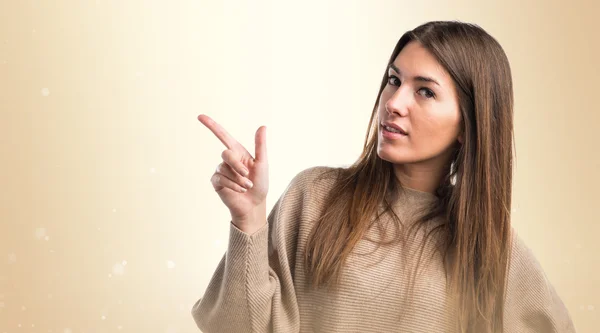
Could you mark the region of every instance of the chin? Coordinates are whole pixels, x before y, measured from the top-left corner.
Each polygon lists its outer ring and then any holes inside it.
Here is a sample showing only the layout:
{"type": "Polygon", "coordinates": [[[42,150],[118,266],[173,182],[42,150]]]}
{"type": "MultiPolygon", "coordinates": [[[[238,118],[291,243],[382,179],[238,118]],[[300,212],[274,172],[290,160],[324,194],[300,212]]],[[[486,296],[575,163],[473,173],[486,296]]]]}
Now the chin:
{"type": "Polygon", "coordinates": [[[377,151],[377,155],[383,160],[387,161],[394,164],[402,164],[411,162],[410,158],[401,153],[395,152],[390,152],[388,148],[384,148],[382,149],[378,147],[377,151]]]}
{"type": "Polygon", "coordinates": [[[423,162],[427,160],[427,158],[414,153],[414,151],[406,147],[395,147],[385,144],[387,145],[378,145],[377,150],[377,154],[381,159],[389,162],[393,164],[410,164],[423,162]]]}

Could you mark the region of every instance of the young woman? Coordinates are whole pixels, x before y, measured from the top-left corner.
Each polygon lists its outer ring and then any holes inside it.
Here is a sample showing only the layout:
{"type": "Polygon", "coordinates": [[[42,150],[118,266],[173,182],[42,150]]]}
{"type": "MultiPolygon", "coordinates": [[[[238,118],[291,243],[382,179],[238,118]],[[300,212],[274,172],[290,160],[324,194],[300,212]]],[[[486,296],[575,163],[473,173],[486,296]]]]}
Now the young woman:
{"type": "Polygon", "coordinates": [[[203,296],[193,307],[192,314],[202,332],[518,332],[575,332],[570,316],[536,259],[510,226],[512,173],[513,117],[513,92],[509,62],[499,43],[478,26],[459,22],[429,22],[405,33],[398,42],[389,60],[373,110],[363,152],[357,161],[348,168],[313,167],[302,171],[293,179],[267,217],[265,200],[268,187],[268,167],[266,145],[266,128],[260,127],[256,133],[256,148],[254,157],[213,120],[203,114],[198,117],[227,147],[211,180],[214,188],[231,213],[229,246],[203,296]]]}

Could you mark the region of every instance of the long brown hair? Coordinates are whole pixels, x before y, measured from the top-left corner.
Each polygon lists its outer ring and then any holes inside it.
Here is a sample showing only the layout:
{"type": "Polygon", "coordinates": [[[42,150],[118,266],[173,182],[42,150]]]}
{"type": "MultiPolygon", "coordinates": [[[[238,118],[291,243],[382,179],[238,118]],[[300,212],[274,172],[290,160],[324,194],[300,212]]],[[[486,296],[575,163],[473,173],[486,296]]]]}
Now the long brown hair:
{"type": "MultiPolygon", "coordinates": [[[[418,229],[435,217],[442,217],[444,222],[426,235],[439,235],[440,249],[446,270],[446,275],[457,311],[457,330],[461,332],[496,332],[502,330],[503,308],[510,251],[510,223],[513,149],[513,90],[509,62],[502,48],[496,40],[477,25],[453,21],[436,21],[426,23],[404,34],[397,43],[388,61],[388,67],[403,48],[411,41],[417,41],[436,57],[452,78],[456,88],[462,120],[463,143],[455,148],[445,176],[434,194],[440,199],[427,208],[412,226],[418,229]]],[[[334,286],[339,282],[340,272],[351,251],[381,214],[379,208],[383,204],[384,212],[391,212],[390,203],[393,194],[402,189],[393,172],[393,165],[377,155],[378,108],[381,94],[388,81],[387,65],[372,113],[362,154],[351,167],[333,169],[336,181],[324,204],[324,210],[311,232],[304,255],[306,274],[313,287],[334,286]]],[[[391,214],[396,222],[401,223],[397,215],[391,214]]]]}

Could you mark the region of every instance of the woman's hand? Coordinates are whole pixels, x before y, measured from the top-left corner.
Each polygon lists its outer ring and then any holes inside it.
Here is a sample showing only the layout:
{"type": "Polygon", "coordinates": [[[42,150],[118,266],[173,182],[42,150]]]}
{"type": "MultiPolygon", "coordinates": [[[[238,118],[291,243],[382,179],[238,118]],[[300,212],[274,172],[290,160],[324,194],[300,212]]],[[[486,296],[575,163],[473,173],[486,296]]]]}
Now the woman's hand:
{"type": "Polygon", "coordinates": [[[266,138],[266,126],[258,127],[255,137],[255,158],[221,126],[208,116],[202,114],[198,116],[198,120],[208,128],[227,148],[221,155],[223,162],[219,164],[211,178],[211,183],[223,202],[229,209],[234,224],[244,231],[250,230],[255,231],[266,223],[266,206],[265,202],[268,190],[268,168],[266,138]]]}

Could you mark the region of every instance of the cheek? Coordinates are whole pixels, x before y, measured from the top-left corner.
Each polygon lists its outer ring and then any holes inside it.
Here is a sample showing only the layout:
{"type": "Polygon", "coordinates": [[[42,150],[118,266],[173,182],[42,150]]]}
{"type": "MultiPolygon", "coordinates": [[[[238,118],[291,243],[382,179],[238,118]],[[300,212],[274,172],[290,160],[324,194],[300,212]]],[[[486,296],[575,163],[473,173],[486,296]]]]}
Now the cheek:
{"type": "Polygon", "coordinates": [[[430,146],[436,149],[444,148],[448,145],[453,144],[457,137],[459,132],[460,122],[460,115],[458,111],[453,108],[444,108],[444,110],[435,110],[435,112],[423,112],[419,118],[413,123],[413,131],[417,134],[415,138],[415,144],[425,147],[430,146]]]}

